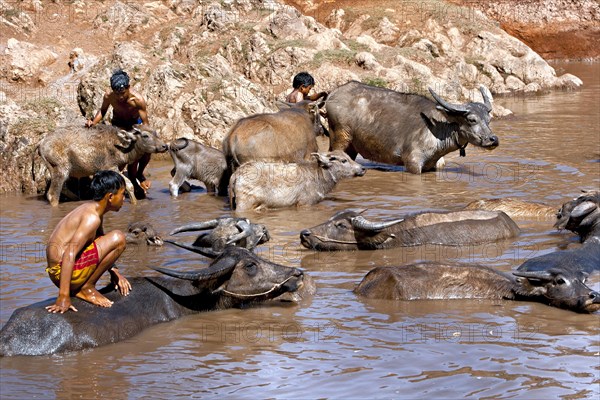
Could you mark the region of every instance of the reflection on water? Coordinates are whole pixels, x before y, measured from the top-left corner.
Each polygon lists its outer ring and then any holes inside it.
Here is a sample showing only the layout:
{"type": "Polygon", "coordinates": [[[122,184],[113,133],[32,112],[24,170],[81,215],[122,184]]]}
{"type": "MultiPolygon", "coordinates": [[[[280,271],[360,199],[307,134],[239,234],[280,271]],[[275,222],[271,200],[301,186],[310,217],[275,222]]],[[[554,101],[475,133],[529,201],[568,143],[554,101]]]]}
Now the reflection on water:
{"type": "MultiPolygon", "coordinates": [[[[555,92],[539,96],[496,99],[516,115],[492,122],[492,130],[501,138],[501,146],[491,153],[468,146],[466,159],[451,154],[443,171],[417,176],[373,165],[364,177],[340,183],[325,201],[309,209],[271,211],[263,213],[239,213],[269,227],[273,239],[258,249],[260,255],[278,263],[304,268],[316,281],[319,293],[297,306],[254,308],[207,313],[156,326],[127,341],[84,352],[48,357],[16,357],[0,359],[2,398],[98,397],[131,398],[147,397],[168,398],[179,396],[243,398],[283,397],[312,398],[392,397],[399,398],[460,397],[597,398],[600,394],[599,340],[599,315],[581,315],[533,303],[473,300],[396,302],[359,299],[351,291],[371,267],[429,260],[483,263],[508,271],[532,256],[579,245],[571,233],[553,231],[551,220],[517,220],[523,233],[515,240],[480,246],[447,247],[429,246],[363,252],[317,253],[300,247],[299,230],[321,223],[337,211],[347,208],[367,208],[367,218],[383,219],[423,210],[459,209],[476,198],[513,197],[558,206],[578,194],[580,190],[600,187],[600,70],[597,64],[564,64],[566,70],[583,78],[585,89],[574,92],[555,92]]],[[[55,296],[57,291],[44,273],[44,244],[53,226],[78,203],[64,203],[53,209],[38,197],[3,196],[0,218],[0,323],[4,324],[15,308],[55,296]]],[[[154,184],[149,199],[106,216],[105,227],[123,229],[134,220],[148,220],[164,235],[181,224],[232,214],[224,200],[197,190],[171,201],[168,192],[170,162],[153,161],[150,170],[154,184]]],[[[150,274],[148,266],[194,269],[207,265],[208,259],[168,245],[161,248],[129,247],[121,259],[122,270],[129,276],[150,274]]],[[[192,241],[194,233],[178,235],[180,241],[192,241]]],[[[600,288],[600,277],[591,278],[593,288],[600,288]]]]}

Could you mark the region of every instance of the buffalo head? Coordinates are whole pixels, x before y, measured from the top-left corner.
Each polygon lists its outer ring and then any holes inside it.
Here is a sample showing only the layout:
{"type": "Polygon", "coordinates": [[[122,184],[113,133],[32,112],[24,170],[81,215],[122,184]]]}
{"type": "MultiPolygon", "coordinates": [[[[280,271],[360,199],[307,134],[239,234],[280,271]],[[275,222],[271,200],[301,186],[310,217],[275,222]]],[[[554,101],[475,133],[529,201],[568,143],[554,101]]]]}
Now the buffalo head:
{"type": "Polygon", "coordinates": [[[594,312],[600,309],[600,293],[589,288],[585,283],[587,276],[583,271],[566,269],[567,268],[551,268],[551,269],[539,271],[512,271],[517,278],[517,287],[515,290],[516,294],[527,297],[541,297],[549,304],[556,307],[563,308],[579,312],[594,312]]]}
{"type": "Polygon", "coordinates": [[[203,231],[191,245],[189,245],[170,240],[165,241],[169,243],[209,257],[215,257],[222,253],[223,250],[226,246],[231,245],[245,248],[252,251],[258,245],[266,242],[270,240],[270,236],[268,230],[264,225],[251,223],[248,219],[231,217],[223,217],[207,221],[185,225],[177,228],[169,233],[172,235],[182,232],[193,231],[203,231]]]}
{"type": "Polygon", "coordinates": [[[122,143],[116,146],[118,148],[125,153],[130,152],[133,148],[137,146],[139,153],[162,153],[168,151],[168,144],[164,143],[159,137],[156,130],[146,125],[141,124],[137,124],[132,127],[131,131],[123,130],[119,130],[117,134],[122,143]]]}
{"type": "Polygon", "coordinates": [[[465,104],[452,104],[445,101],[430,88],[429,90],[437,104],[436,108],[447,115],[449,122],[457,124],[459,128],[459,135],[454,139],[459,147],[463,147],[470,143],[476,146],[491,149],[496,148],[499,144],[499,140],[497,136],[493,135],[489,125],[491,119],[490,114],[492,110],[491,99],[488,94],[488,90],[482,86],[480,89],[484,103],[472,102],[465,104]]]}
{"type": "Polygon", "coordinates": [[[154,229],[149,223],[141,222],[134,222],[128,225],[128,231],[126,235],[126,240],[128,244],[146,244],[150,246],[162,246],[164,242],[154,229]]]}
{"type": "Polygon", "coordinates": [[[554,226],[559,229],[567,229],[578,234],[583,242],[589,238],[595,236],[600,237],[600,191],[588,191],[571,201],[564,203],[556,215],[558,219],[554,226]]]}
{"type": "Polygon", "coordinates": [[[294,292],[303,287],[303,272],[299,269],[276,264],[263,259],[246,249],[234,246],[227,246],[208,268],[192,272],[183,272],[160,268],[155,269],[162,273],[174,277],[195,282],[194,285],[209,290],[212,295],[221,297],[218,308],[225,308],[236,304],[273,299],[287,292],[294,292]]]}
{"type": "Polygon", "coordinates": [[[383,222],[373,222],[366,220],[361,214],[367,210],[346,210],[338,212],[325,222],[312,228],[301,231],[300,236],[301,244],[305,247],[321,251],[357,250],[362,247],[366,242],[381,243],[393,237],[393,235],[388,234],[385,229],[402,221],[402,219],[383,222]]]}

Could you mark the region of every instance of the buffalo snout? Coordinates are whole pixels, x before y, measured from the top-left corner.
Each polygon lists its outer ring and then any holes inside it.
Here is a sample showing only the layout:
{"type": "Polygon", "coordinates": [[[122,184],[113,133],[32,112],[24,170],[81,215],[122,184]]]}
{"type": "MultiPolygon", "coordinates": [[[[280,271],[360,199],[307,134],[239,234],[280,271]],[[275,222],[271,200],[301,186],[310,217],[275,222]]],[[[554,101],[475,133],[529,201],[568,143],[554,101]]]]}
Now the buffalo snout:
{"type": "Polygon", "coordinates": [[[306,247],[309,248],[311,248],[312,247],[309,241],[309,237],[311,236],[311,232],[309,229],[305,229],[300,232],[300,236],[301,244],[306,247]]]}
{"type": "Polygon", "coordinates": [[[493,135],[483,140],[482,147],[484,147],[491,150],[494,149],[499,146],[499,139],[497,136],[493,135]]]}

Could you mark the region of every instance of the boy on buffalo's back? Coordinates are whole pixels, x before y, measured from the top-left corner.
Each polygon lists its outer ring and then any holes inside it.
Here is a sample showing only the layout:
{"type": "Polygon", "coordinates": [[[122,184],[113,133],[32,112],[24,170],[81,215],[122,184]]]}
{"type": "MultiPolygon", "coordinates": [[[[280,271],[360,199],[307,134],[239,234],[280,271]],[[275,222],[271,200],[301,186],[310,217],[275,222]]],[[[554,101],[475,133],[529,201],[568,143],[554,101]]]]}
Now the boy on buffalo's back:
{"type": "Polygon", "coordinates": [[[122,176],[116,172],[103,170],[96,173],[91,182],[93,201],[87,202],[74,209],[59,222],[50,236],[46,249],[47,261],[46,271],[53,282],[60,290],[55,304],[45,307],[50,313],[63,313],[69,310],[78,311],[71,303],[71,295],[101,307],[110,307],[113,303],[99,292],[95,287],[98,280],[107,270],[110,274],[111,282],[116,286],[122,295],[128,295],[132,287],[127,279],[120,274],[114,264],[125,248],[126,242],[124,233],[116,229],[105,234],[103,230],[103,218],[108,211],[119,211],[124,202],[125,182],[122,176]]]}

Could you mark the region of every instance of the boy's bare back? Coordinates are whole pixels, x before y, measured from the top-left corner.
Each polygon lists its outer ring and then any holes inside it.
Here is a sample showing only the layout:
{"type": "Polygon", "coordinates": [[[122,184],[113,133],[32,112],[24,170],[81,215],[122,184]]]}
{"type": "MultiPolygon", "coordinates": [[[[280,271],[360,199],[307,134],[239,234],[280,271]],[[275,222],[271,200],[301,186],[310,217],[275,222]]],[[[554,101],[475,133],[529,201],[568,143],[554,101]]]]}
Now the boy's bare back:
{"type": "Polygon", "coordinates": [[[49,238],[47,250],[47,257],[48,265],[59,264],[62,260],[65,252],[69,249],[77,253],[83,249],[95,239],[102,227],[102,219],[100,216],[95,203],[92,202],[83,204],[72,211],[59,222],[49,238]]]}

